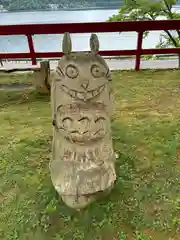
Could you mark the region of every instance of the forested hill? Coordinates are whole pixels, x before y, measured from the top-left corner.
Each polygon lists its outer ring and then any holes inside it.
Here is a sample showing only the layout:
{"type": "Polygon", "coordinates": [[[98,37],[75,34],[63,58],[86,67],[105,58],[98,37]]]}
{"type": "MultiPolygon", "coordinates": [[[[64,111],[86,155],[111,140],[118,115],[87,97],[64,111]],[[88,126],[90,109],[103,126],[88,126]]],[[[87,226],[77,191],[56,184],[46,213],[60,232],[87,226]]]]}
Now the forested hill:
{"type": "Polygon", "coordinates": [[[119,8],[123,2],[123,0],[0,0],[0,10],[4,9],[9,11],[28,10],[41,10],[46,9],[53,10],[73,8],[77,9],[84,8],[92,8],[90,7],[97,8],[119,8]]]}

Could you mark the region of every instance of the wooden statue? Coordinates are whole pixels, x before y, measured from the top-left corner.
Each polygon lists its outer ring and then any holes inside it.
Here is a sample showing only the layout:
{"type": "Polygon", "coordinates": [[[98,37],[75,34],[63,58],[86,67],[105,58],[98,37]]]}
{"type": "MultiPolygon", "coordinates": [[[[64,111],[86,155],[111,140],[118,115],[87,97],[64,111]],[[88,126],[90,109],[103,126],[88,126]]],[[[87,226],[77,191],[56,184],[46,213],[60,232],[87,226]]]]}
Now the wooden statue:
{"type": "Polygon", "coordinates": [[[111,107],[112,100],[111,77],[110,71],[104,59],[98,54],[99,48],[99,42],[96,34],[91,34],[90,43],[91,52],[72,52],[72,48],[71,39],[69,33],[64,33],[63,48],[64,56],[60,59],[51,84],[51,98],[53,123],[54,127],[53,130],[52,159],[50,163],[51,176],[54,187],[61,197],[64,202],[70,207],[78,209],[86,207],[91,202],[97,199],[98,196],[112,188],[116,179],[115,166],[115,155],[113,150],[111,134],[111,126],[110,121],[112,106],[111,107]]]}

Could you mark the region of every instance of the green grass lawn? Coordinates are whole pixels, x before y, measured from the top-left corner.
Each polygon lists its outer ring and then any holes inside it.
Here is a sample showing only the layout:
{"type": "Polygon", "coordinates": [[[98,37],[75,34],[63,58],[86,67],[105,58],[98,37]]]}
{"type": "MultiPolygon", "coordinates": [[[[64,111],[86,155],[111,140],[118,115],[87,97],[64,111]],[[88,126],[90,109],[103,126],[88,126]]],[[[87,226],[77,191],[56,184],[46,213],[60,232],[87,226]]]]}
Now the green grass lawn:
{"type": "MultiPolygon", "coordinates": [[[[77,212],[66,207],[59,199],[51,183],[48,165],[51,154],[52,126],[49,96],[41,95],[31,89],[25,90],[0,90],[0,198],[0,239],[5,240],[112,240],[171,240],[176,240],[180,239],[179,231],[180,227],[180,71],[175,70],[167,71],[142,71],[138,73],[130,71],[113,72],[113,82],[115,93],[115,101],[112,125],[114,147],[119,156],[117,163],[117,174],[118,178],[114,189],[109,196],[93,204],[83,211],[77,212]]],[[[0,75],[0,82],[27,82],[31,81],[31,75],[0,75]]]]}

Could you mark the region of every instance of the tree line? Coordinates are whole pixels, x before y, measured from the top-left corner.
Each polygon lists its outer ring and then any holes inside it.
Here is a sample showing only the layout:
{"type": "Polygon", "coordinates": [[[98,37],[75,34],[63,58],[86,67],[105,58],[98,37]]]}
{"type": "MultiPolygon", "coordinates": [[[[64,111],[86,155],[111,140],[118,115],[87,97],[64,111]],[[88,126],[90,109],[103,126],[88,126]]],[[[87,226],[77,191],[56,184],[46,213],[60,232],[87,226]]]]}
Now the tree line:
{"type": "MultiPolygon", "coordinates": [[[[157,20],[158,17],[165,17],[165,19],[169,20],[173,20],[177,19],[180,20],[180,13],[176,11],[176,13],[173,8],[173,7],[180,4],[180,0],[158,0],[154,1],[150,0],[124,0],[124,5],[120,9],[118,13],[109,18],[110,23],[111,22],[116,21],[129,21],[134,20],[132,21],[146,20],[153,21],[157,20]]],[[[173,47],[180,48],[180,31],[179,29],[171,31],[172,30],[164,30],[160,35],[159,43],[157,44],[156,48],[164,48],[173,47]]],[[[148,36],[149,32],[144,32],[144,38],[148,36]]],[[[180,66],[180,54],[179,56],[179,68],[180,66]]]]}
{"type": "Polygon", "coordinates": [[[120,3],[124,0],[73,0],[75,1],[69,0],[0,0],[0,5],[3,5],[4,9],[8,10],[9,11],[28,10],[37,10],[50,9],[52,4],[55,4],[57,9],[67,8],[71,8],[90,7],[104,7],[108,8],[109,7],[113,7],[117,6],[117,8],[120,7],[120,3]]]}

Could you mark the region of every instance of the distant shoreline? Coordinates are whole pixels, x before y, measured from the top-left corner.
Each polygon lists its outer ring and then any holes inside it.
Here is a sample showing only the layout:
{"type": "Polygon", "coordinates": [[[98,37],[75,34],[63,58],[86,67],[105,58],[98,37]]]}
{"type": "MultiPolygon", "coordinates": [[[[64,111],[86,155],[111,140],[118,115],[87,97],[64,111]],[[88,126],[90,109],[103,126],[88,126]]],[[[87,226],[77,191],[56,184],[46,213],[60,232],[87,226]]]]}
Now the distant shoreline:
{"type": "MultiPolygon", "coordinates": [[[[100,7],[94,6],[96,7],[85,7],[67,8],[51,9],[47,8],[49,9],[33,9],[19,10],[15,10],[17,11],[13,10],[12,11],[10,10],[4,9],[0,10],[0,14],[3,13],[11,13],[28,12],[50,12],[67,11],[89,11],[94,10],[92,11],[97,10],[118,10],[122,7],[124,6],[122,5],[118,6],[114,6],[110,7],[108,6],[100,7]]],[[[180,8],[180,3],[179,3],[175,5],[173,5],[173,8],[180,8]]]]}
{"type": "Polygon", "coordinates": [[[119,10],[121,6],[117,7],[119,6],[115,7],[95,7],[87,8],[89,7],[79,8],[68,8],[54,9],[56,10],[50,9],[38,9],[40,10],[36,9],[38,10],[34,9],[30,10],[31,9],[27,10],[23,10],[11,11],[3,11],[1,12],[0,10],[0,13],[11,13],[26,12],[51,12],[66,11],[89,11],[94,10],[92,11],[97,10],[119,10]]]}
{"type": "MultiPolygon", "coordinates": [[[[5,9],[1,11],[0,10],[0,14],[7,13],[12,13],[29,12],[50,12],[67,11],[89,11],[93,10],[91,11],[98,10],[119,10],[123,5],[120,6],[108,7],[109,6],[105,7],[107,6],[101,7],[85,7],[77,8],[79,7],[73,8],[67,8],[51,9],[30,9],[22,10],[10,11],[5,9]]],[[[177,4],[172,7],[174,8],[180,8],[180,4],[177,4]]]]}

